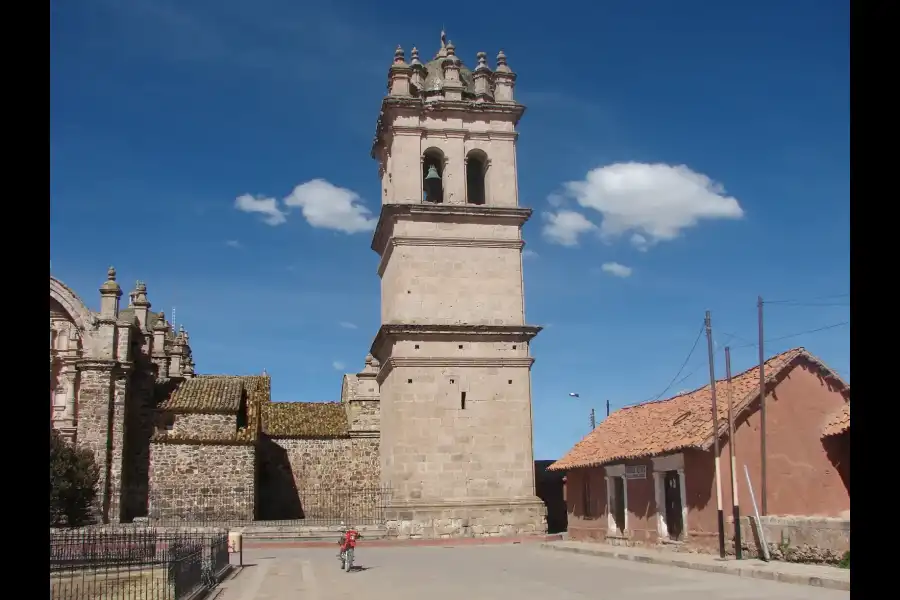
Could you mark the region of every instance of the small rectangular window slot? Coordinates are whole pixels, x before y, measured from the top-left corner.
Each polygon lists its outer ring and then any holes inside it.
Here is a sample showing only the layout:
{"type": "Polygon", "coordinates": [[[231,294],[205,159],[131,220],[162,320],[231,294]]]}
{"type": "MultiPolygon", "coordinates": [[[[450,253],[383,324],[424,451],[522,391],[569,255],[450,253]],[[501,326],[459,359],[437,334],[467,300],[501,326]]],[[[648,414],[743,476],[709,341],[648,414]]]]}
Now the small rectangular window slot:
{"type": "Polygon", "coordinates": [[[516,350],[517,348],[516,344],[515,346],[514,344],[512,347],[513,350],[516,350]]]}
{"type": "Polygon", "coordinates": [[[514,382],[511,380],[512,379],[508,380],[508,384],[510,384],[510,385],[514,382]]]}
{"type": "Polygon", "coordinates": [[[466,392],[461,392],[461,409],[465,410],[466,406],[466,392]]]}
{"type": "Polygon", "coordinates": [[[451,378],[450,381],[451,384],[454,384],[455,382],[455,380],[451,378]]]}
{"type": "Polygon", "coordinates": [[[420,348],[419,344],[415,344],[414,348],[417,350],[420,348]]]}
{"type": "Polygon", "coordinates": [[[407,382],[409,384],[410,384],[414,381],[412,379],[408,379],[407,382]]]}
{"type": "Polygon", "coordinates": [[[461,343],[459,346],[458,344],[458,349],[463,349],[463,345],[461,343]]]}

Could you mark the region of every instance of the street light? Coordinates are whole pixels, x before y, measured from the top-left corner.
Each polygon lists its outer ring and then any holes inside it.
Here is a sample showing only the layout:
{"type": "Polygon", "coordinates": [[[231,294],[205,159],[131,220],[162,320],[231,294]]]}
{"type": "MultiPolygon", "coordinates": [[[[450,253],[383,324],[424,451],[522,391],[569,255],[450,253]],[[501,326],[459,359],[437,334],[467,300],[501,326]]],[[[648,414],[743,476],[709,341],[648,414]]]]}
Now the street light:
{"type": "MultiPolygon", "coordinates": [[[[595,418],[595,410],[591,407],[590,416],[591,432],[595,429],[596,425],[595,418]]],[[[570,392],[567,396],[575,398],[580,398],[580,394],[575,392],[570,392]]]]}
{"type": "MultiPolygon", "coordinates": [[[[592,407],[590,415],[591,430],[593,431],[596,427],[595,411],[592,407]]],[[[572,392],[568,393],[568,397],[579,398],[580,400],[580,394],[576,392],[572,392]]],[[[608,399],[606,402],[606,416],[608,417],[610,413],[610,403],[608,399]]]]}

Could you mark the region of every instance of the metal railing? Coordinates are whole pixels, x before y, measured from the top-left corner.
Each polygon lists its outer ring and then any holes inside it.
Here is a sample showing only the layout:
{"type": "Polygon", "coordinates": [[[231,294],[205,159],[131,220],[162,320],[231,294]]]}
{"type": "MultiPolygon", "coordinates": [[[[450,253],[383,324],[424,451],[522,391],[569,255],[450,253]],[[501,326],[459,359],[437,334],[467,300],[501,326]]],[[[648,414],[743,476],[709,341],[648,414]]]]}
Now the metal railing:
{"type": "Polygon", "coordinates": [[[190,597],[203,590],[211,590],[229,565],[227,532],[202,532],[157,531],[152,529],[122,529],[118,530],[78,529],[74,530],[52,530],[50,536],[50,600],[179,600],[190,597]]]}

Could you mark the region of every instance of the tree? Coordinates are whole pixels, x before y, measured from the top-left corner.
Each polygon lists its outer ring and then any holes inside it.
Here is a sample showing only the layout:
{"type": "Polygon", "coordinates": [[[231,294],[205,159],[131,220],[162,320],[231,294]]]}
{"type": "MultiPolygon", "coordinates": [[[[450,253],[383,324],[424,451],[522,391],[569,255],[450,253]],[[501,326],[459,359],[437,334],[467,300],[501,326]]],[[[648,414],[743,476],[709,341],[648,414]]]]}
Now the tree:
{"type": "Polygon", "coordinates": [[[57,431],[52,430],[50,441],[50,526],[68,525],[73,527],[83,525],[89,518],[92,505],[96,496],[99,479],[99,469],[95,462],[93,453],[87,449],[74,447],[66,442],[57,431]]]}

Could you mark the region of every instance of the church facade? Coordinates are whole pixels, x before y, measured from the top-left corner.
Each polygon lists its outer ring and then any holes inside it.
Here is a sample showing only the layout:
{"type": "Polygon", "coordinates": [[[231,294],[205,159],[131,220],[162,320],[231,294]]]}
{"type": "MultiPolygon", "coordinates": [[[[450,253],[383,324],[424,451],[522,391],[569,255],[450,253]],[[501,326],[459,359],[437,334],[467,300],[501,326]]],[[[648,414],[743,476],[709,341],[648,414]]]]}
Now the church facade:
{"type": "Polygon", "coordinates": [[[103,471],[103,504],[109,521],[173,512],[188,513],[209,509],[233,519],[282,519],[321,513],[312,489],[356,489],[363,514],[377,505],[390,534],[402,537],[452,537],[545,533],[547,508],[535,494],[529,345],[541,329],[525,321],[521,229],[532,213],[518,204],[516,127],[525,110],[514,98],[516,76],[501,50],[492,69],[481,51],[474,69],[467,68],[442,33],[440,50],[425,63],[413,47],[409,62],[399,46],[388,72],[388,94],[383,100],[371,154],[379,166],[382,206],[371,248],[380,255],[382,321],[360,372],[343,376],[340,403],[271,403],[268,376],[195,375],[187,331],[175,331],[162,314],[151,313],[145,285],[137,283],[128,307],[119,309],[120,290],[113,269],[100,289],[101,311],[94,313],[66,286],[51,276],[51,419],[54,426],[76,443],[93,448],[103,471]],[[211,508],[198,500],[213,489],[231,494],[211,508]]]}

